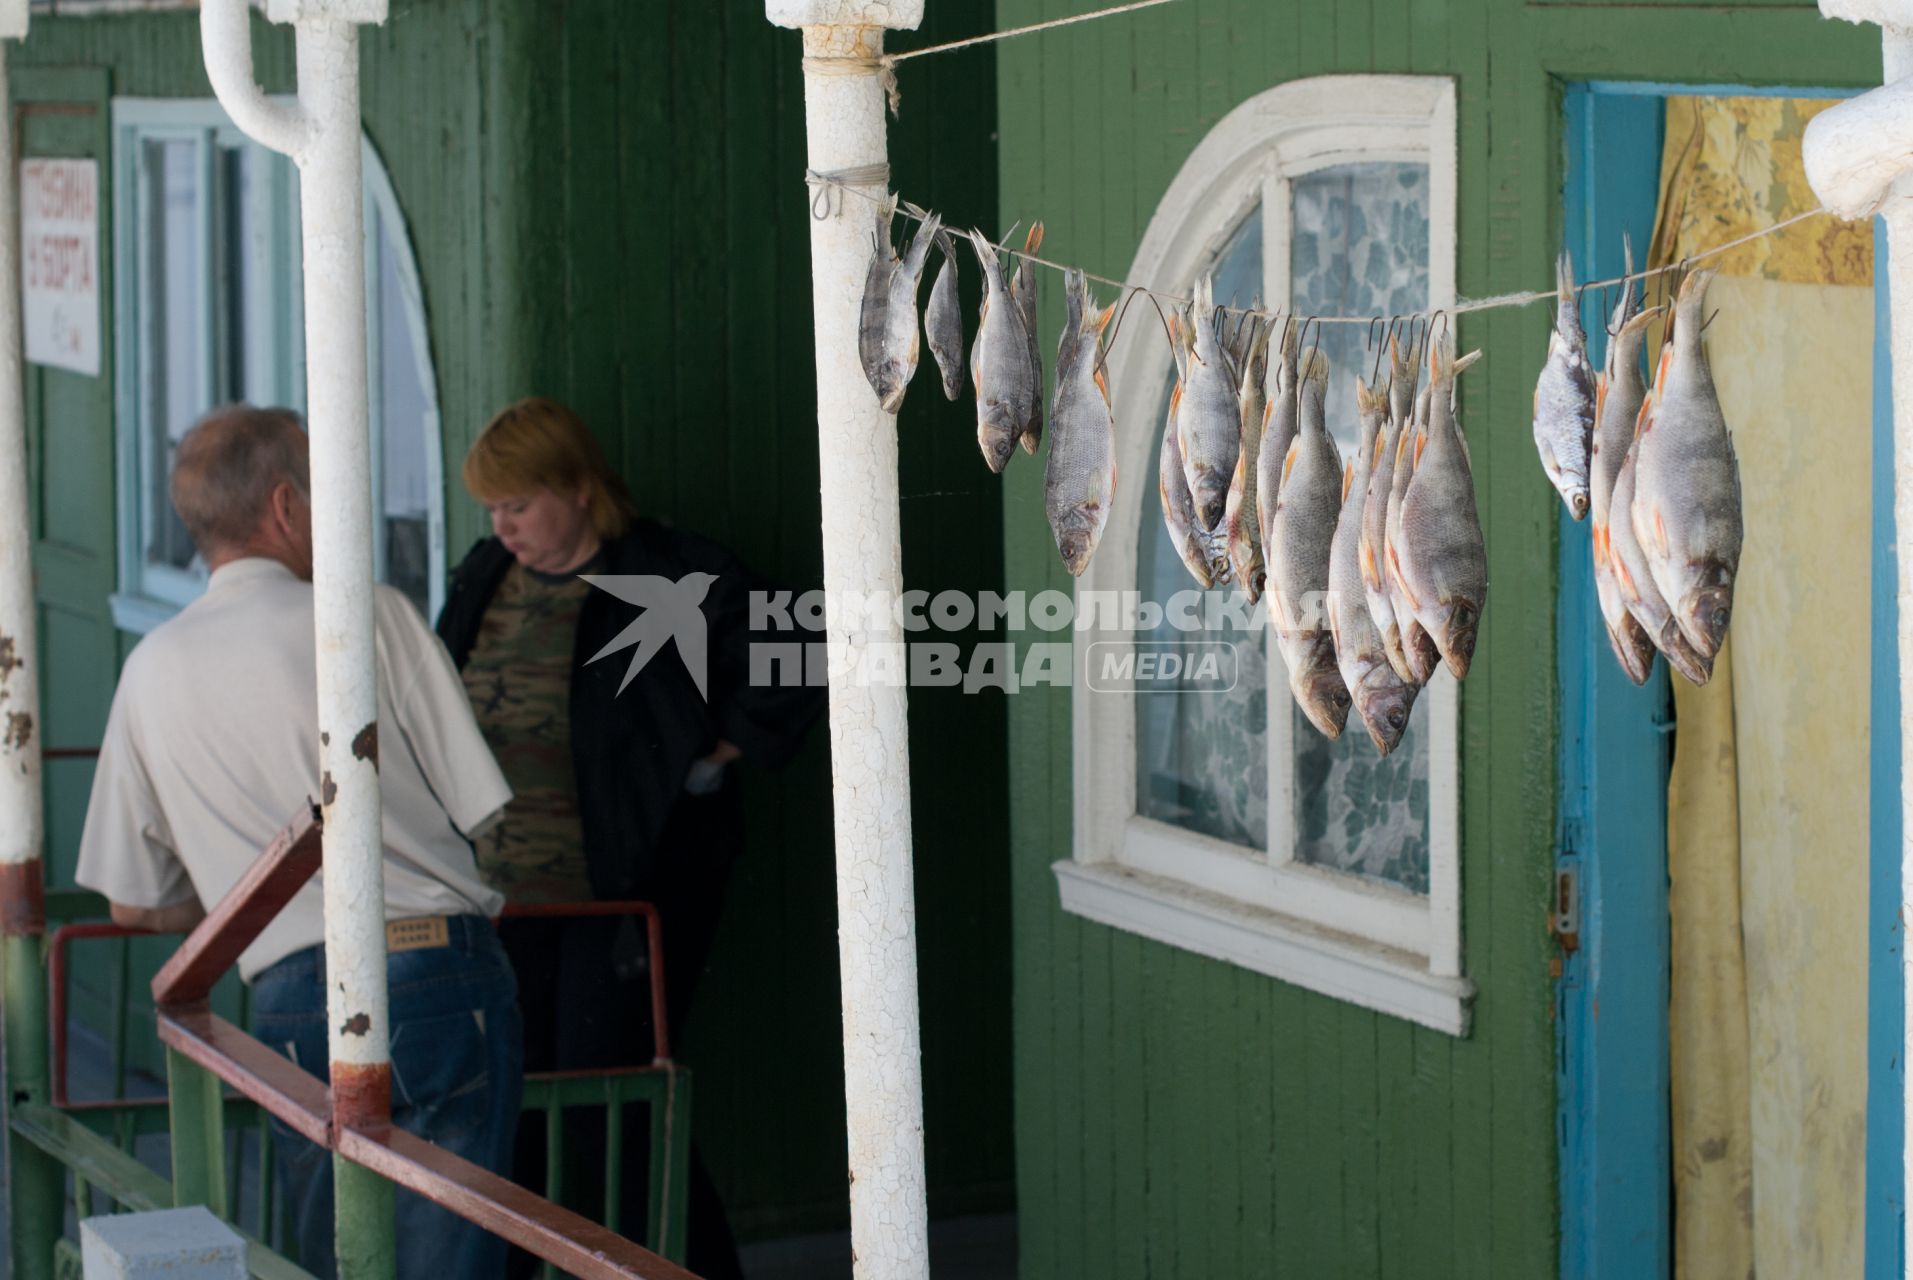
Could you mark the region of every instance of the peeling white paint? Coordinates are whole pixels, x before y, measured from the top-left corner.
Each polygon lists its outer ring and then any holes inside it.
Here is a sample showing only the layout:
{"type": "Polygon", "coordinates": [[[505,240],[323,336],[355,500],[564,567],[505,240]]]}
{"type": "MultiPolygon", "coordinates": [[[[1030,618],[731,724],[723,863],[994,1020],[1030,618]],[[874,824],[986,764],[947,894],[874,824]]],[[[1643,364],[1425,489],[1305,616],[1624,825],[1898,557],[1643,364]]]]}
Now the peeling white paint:
{"type": "MultiPolygon", "coordinates": [[[[1826,110],[1810,122],[1803,139],[1803,164],[1816,196],[1832,211],[1847,219],[1882,213],[1887,226],[1893,403],[1898,630],[1902,763],[1901,814],[1913,814],[1913,698],[1908,697],[1908,679],[1913,670],[1913,0],[1821,0],[1821,11],[1827,17],[1882,25],[1884,86],[1826,110]]],[[[1903,822],[1900,919],[1913,919],[1907,888],[1913,885],[1913,823],[1903,822]]],[[[1913,951],[1901,947],[1907,1051],[1913,1054],[1913,951]]],[[[1913,1194],[1913,1145],[1903,1157],[1903,1197],[1913,1194]]],[[[1902,1256],[1913,1257],[1913,1217],[1905,1217],[1902,1256]]],[[[1913,1096],[1903,1087],[1903,1116],[1913,1134],[1913,1096]]]]}
{"type": "MultiPolygon", "coordinates": [[[[927,1218],[914,915],[906,690],[899,686],[871,687],[833,678],[830,705],[854,1274],[861,1280],[914,1280],[928,1275],[927,1218]]],[[[811,233],[825,587],[836,598],[898,598],[902,591],[896,419],[881,409],[856,354],[858,314],[876,226],[876,205],[853,193],[826,202],[831,215],[810,221],[811,233]]],[[[885,27],[913,26],[921,19],[923,0],[766,0],[772,22],[803,27],[809,166],[822,174],[883,164],[886,159],[884,98],[875,67],[885,27]]],[[[847,619],[834,612],[825,619],[831,671],[860,670],[855,654],[904,640],[895,615],[847,619]]],[[[812,197],[793,173],[788,198],[810,209],[812,197]]],[[[880,198],[886,187],[880,180],[862,189],[880,198]]]]}
{"type": "Polygon", "coordinates": [[[363,752],[363,732],[378,719],[372,604],[372,491],[368,408],[357,21],[382,21],[385,0],[284,0],[271,10],[296,16],[297,103],[268,100],[254,78],[246,0],[203,0],[200,23],[208,72],[220,101],[243,131],[299,164],[314,547],[315,616],[325,851],[323,881],[330,1060],[374,1066],[389,1061],[380,798],[374,753],[363,752]],[[347,1024],[364,1027],[363,1033],[345,1033],[347,1024]]]}
{"type": "MultiPolygon", "coordinates": [[[[11,130],[0,129],[0,864],[24,864],[41,859],[44,829],[37,629],[34,597],[26,431],[21,341],[18,214],[18,174],[11,130]]],[[[19,38],[27,32],[27,0],[5,0],[0,3],[0,36],[19,38]]],[[[0,103],[9,100],[4,48],[0,45],[0,103]]]]}

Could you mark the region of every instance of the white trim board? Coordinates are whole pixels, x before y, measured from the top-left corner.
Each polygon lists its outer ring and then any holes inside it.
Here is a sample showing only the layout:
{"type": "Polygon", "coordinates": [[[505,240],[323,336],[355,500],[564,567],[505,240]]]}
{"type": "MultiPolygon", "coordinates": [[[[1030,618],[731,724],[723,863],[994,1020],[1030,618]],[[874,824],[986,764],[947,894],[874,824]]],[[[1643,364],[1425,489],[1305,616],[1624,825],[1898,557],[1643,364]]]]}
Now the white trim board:
{"type": "Polygon", "coordinates": [[[1326,930],[1307,921],[1246,907],[1219,895],[1207,894],[1182,884],[1109,865],[1087,866],[1070,859],[1053,863],[1063,909],[1075,915],[1288,982],[1316,992],[1456,1036],[1468,1035],[1474,984],[1468,978],[1431,975],[1420,957],[1326,930]]]}

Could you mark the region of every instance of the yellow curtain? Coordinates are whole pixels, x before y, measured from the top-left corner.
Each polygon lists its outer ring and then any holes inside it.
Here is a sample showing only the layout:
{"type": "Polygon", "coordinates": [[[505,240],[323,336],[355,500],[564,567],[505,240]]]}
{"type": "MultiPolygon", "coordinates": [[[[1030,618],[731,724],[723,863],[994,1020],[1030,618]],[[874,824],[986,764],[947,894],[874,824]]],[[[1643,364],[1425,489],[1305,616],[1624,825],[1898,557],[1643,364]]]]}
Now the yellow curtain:
{"type": "MultiPolygon", "coordinates": [[[[1868,595],[1871,430],[1872,250],[1870,227],[1820,217],[1707,262],[1723,271],[1710,292],[1709,359],[1740,462],[1747,529],[1730,644],[1705,689],[1674,677],[1678,740],[1669,789],[1672,1083],[1676,1274],[1681,1280],[1743,1280],[1751,1276],[1856,1276],[1861,1273],[1865,1133],[1868,595]]],[[[1799,162],[1803,125],[1828,103],[1768,98],[1670,98],[1653,262],[1671,262],[1816,207],[1799,162]]]]}

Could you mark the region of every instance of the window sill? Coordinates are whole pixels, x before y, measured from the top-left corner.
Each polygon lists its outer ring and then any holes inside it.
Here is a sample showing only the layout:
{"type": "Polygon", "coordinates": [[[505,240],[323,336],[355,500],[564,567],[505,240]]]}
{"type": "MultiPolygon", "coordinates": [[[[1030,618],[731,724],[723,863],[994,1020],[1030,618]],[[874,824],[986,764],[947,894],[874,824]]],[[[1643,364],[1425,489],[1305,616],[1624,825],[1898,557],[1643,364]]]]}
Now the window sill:
{"type": "Polygon", "coordinates": [[[1109,863],[1085,864],[1065,859],[1054,864],[1063,909],[1071,914],[1290,982],[1321,994],[1456,1036],[1468,1035],[1474,984],[1464,977],[1438,977],[1428,973],[1426,958],[1333,932],[1279,913],[1244,905],[1166,878],[1134,872],[1109,863]]]}
{"type": "Polygon", "coordinates": [[[146,634],[177,614],[181,606],[147,597],[115,592],[109,598],[110,609],[115,626],[120,631],[138,635],[146,634]]]}

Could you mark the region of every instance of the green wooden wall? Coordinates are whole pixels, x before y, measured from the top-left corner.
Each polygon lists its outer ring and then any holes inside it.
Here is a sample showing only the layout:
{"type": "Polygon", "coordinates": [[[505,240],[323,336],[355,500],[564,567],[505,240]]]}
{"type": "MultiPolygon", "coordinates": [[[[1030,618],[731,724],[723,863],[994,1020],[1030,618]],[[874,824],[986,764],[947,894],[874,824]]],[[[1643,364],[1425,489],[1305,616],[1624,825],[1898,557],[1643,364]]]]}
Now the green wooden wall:
{"type": "MultiPolygon", "coordinates": [[[[423,282],[444,427],[448,480],[448,545],[454,562],[484,529],[483,515],[457,486],[458,461],[491,412],[521,394],[551,394],[572,402],[599,433],[644,510],[725,541],[756,566],[799,588],[821,584],[799,36],[767,25],[760,1],[445,0],[395,5],[390,23],[363,36],[365,126],[386,163],[412,236],[423,282]]],[[[745,1232],[832,1226],[846,1220],[841,1061],[827,746],[822,730],[783,774],[750,776],[750,852],[739,868],[717,952],[682,1054],[698,1070],[697,1131],[745,1232]]],[[[1002,701],[925,689],[912,703],[928,1154],[933,1211],[1008,1208],[1011,1183],[1008,830],[1002,701]]],[[[916,394],[901,419],[905,576],[913,585],[974,591],[1001,582],[1003,508],[994,482],[977,472],[966,408],[916,394]]],[[[911,100],[891,133],[897,184],[966,223],[989,223],[997,203],[994,66],[986,56],[913,70],[911,100]]],[[[14,66],[105,68],[113,95],[208,97],[193,13],[37,20],[14,66]]],[[[94,621],[108,647],[91,656],[49,651],[48,716],[70,742],[95,741],[126,636],[114,642],[102,597],[94,621]]],[[[52,879],[69,883],[89,769],[61,765],[52,784],[52,879]]],[[[920,40],[957,38],[991,26],[990,0],[936,0],[920,40]]],[[[48,493],[51,508],[75,499],[111,548],[110,423],[89,423],[107,443],[107,475],[88,475],[85,494],[48,493]]],[[[288,35],[255,22],[261,80],[274,91],[291,89],[288,35]]]]}
{"type": "MultiPolygon", "coordinates": [[[[1069,691],[1025,691],[1010,704],[1017,1175],[1024,1274],[1033,1277],[1541,1277],[1557,1270],[1556,1050],[1547,905],[1555,832],[1557,697],[1552,639],[1558,502],[1538,470],[1529,431],[1529,401],[1549,322],[1540,308],[1466,316],[1460,341],[1488,355],[1461,385],[1495,591],[1461,707],[1464,964],[1479,987],[1472,1036],[1461,1041],[1061,913],[1050,863],[1071,853],[1069,691]]],[[[1560,84],[1576,78],[1811,86],[1878,84],[1878,33],[1823,21],[1809,5],[1525,4],[1515,0],[1187,0],[1180,4],[1003,44],[998,62],[1003,224],[1040,216],[1048,223],[1045,255],[1120,278],[1176,170],[1209,128],[1245,98],[1291,78],[1338,72],[1412,72],[1456,76],[1459,101],[1459,290],[1473,296],[1545,286],[1561,230],[1560,84]]],[[[1011,589],[1070,588],[1042,518],[1038,470],[1011,468],[1004,497],[1006,578],[1011,589]]],[[[1005,27],[1084,9],[1077,0],[1001,0],[998,21],[1005,27]]],[[[1054,289],[1046,297],[1045,333],[1061,321],[1054,289]]]]}

